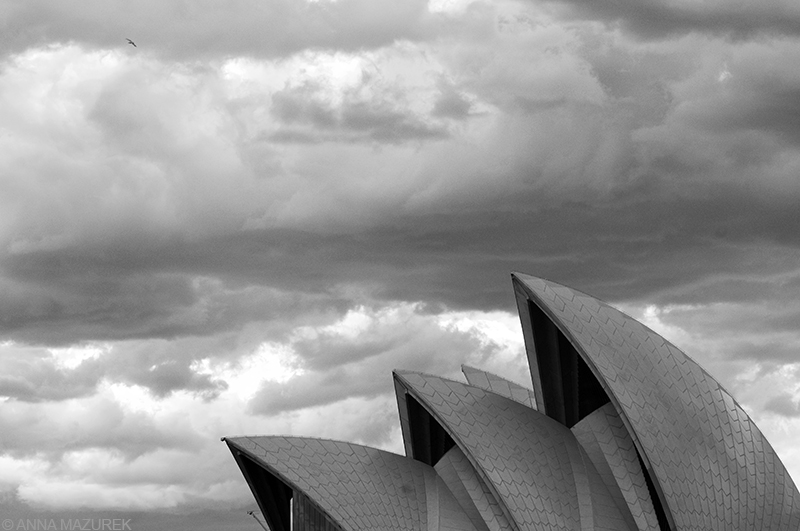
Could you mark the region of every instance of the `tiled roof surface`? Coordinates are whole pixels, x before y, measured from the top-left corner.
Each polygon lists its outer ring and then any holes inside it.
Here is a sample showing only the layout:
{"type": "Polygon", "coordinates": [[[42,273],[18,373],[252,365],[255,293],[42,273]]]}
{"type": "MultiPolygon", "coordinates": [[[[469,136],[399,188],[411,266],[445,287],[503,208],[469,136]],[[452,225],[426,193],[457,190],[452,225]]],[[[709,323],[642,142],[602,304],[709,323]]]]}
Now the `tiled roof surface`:
{"type": "Polygon", "coordinates": [[[584,449],[602,478],[615,502],[629,520],[629,526],[644,531],[658,528],[657,518],[634,444],[622,421],[617,414],[613,404],[609,403],[592,413],[571,428],[578,441],[584,449]]]}
{"type": "Polygon", "coordinates": [[[599,300],[558,284],[525,275],[515,275],[539,306],[552,318],[590,365],[595,367],[624,420],[628,423],[640,444],[661,488],[675,525],[680,530],[800,530],[800,494],[774,451],[747,414],[715,380],[677,348],[638,322],[599,300]]]}
{"type": "Polygon", "coordinates": [[[578,528],[578,502],[569,457],[565,444],[572,432],[554,421],[518,403],[482,389],[432,376],[417,373],[396,371],[397,378],[426,406],[451,434],[467,456],[475,460],[478,470],[483,471],[487,481],[520,529],[572,530],[578,528]]]}
{"type": "Polygon", "coordinates": [[[521,403],[533,409],[537,409],[535,396],[533,391],[515,383],[494,374],[464,365],[462,365],[462,371],[470,385],[484,389],[521,403]]]}
{"type": "Polygon", "coordinates": [[[504,504],[511,521],[521,530],[581,530],[581,524],[591,525],[590,529],[620,530],[626,527],[597,473],[582,452],[571,431],[557,422],[517,402],[473,386],[420,373],[395,371],[396,377],[444,426],[494,491],[495,496],[504,504]],[[581,489],[583,508],[579,503],[579,490],[576,485],[581,489]]]}
{"type": "MultiPolygon", "coordinates": [[[[524,275],[513,275],[529,356],[535,356],[531,322],[554,332],[544,318],[552,320],[586,363],[571,374],[577,383],[564,388],[585,398],[574,418],[564,420],[572,429],[536,410],[536,393],[549,400],[561,393],[530,359],[535,392],[479,369],[462,367],[469,385],[415,372],[395,372],[395,387],[406,452],[419,451],[434,467],[403,456],[351,443],[297,437],[238,437],[226,439],[258,497],[274,495],[282,508],[288,504],[287,492],[240,457],[240,451],[296,492],[295,523],[300,526],[351,531],[523,531],[544,530],[641,531],[657,529],[664,514],[675,531],[768,530],[800,531],[800,494],[769,443],[740,406],[711,376],[669,342],[633,319],[597,299],[557,284],[524,275]],[[530,311],[529,299],[545,313],[530,311]],[[603,390],[586,371],[586,365],[599,380],[603,390]]],[[[572,347],[562,351],[563,338],[557,337],[558,345],[547,355],[565,353],[563,359],[577,364],[572,347]]]]}
{"type": "Polygon", "coordinates": [[[347,531],[453,530],[476,531],[471,523],[433,468],[403,456],[355,444],[319,439],[271,436],[267,437],[227,437],[226,442],[242,451],[294,488],[299,490],[311,499],[340,526],[347,531]]]}
{"type": "Polygon", "coordinates": [[[571,444],[566,447],[570,454],[571,462],[579,504],[580,530],[603,531],[635,531],[635,526],[630,526],[623,511],[627,512],[625,507],[621,509],[615,502],[599,473],[592,465],[588,457],[578,444],[571,444]]]}
{"type": "Polygon", "coordinates": [[[510,531],[515,529],[506,517],[501,507],[490,490],[479,476],[467,458],[458,447],[454,445],[434,467],[453,493],[460,504],[473,521],[481,520],[483,527],[475,526],[490,531],[510,531]]]}

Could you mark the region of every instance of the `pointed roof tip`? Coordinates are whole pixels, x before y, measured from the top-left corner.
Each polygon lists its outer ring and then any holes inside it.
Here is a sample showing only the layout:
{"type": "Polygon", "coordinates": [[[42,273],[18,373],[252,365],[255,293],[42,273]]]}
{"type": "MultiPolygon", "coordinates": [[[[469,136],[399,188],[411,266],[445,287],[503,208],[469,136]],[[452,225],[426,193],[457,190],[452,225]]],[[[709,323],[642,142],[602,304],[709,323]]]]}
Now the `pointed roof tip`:
{"type": "Polygon", "coordinates": [[[484,371],[475,367],[465,364],[461,364],[460,367],[461,372],[464,377],[467,377],[467,372],[473,373],[478,372],[482,373],[486,371],[484,371]]]}
{"type": "Polygon", "coordinates": [[[512,282],[517,282],[527,284],[532,281],[536,281],[544,283],[555,284],[561,285],[560,283],[556,282],[544,277],[529,274],[523,272],[515,271],[511,273],[512,282]]]}
{"type": "Polygon", "coordinates": [[[401,375],[412,374],[421,374],[428,375],[428,373],[423,373],[425,372],[415,370],[407,369],[393,369],[392,372],[393,374],[403,376],[401,375]]]}
{"type": "Polygon", "coordinates": [[[528,279],[538,279],[527,274],[517,271],[512,271],[511,274],[512,285],[516,291],[517,286],[524,286],[528,283],[528,279]]]}
{"type": "Polygon", "coordinates": [[[488,372],[482,369],[469,365],[465,364],[461,364],[461,368],[462,374],[465,370],[466,371],[476,372],[489,374],[488,372]]]}
{"type": "MultiPolygon", "coordinates": [[[[568,287],[570,287],[545,277],[541,277],[536,275],[532,275],[529,273],[524,273],[520,271],[511,271],[511,278],[518,281],[522,282],[526,282],[532,280],[537,280],[540,282],[545,282],[549,284],[556,284],[560,286],[568,287]]],[[[573,287],[568,289],[574,289],[573,287]]]]}
{"type": "Polygon", "coordinates": [[[408,375],[413,374],[422,374],[421,372],[404,369],[392,369],[392,376],[394,381],[398,381],[405,380],[408,375]]]}
{"type": "Polygon", "coordinates": [[[547,279],[520,272],[514,272],[511,274],[512,278],[512,284],[527,290],[536,290],[541,289],[548,285],[562,285],[547,279]]]}
{"type": "Polygon", "coordinates": [[[539,292],[548,289],[558,289],[581,295],[603,302],[602,300],[579,289],[571,287],[559,281],[555,281],[549,278],[531,275],[529,274],[516,272],[512,274],[512,282],[517,283],[535,292],[539,292]]]}

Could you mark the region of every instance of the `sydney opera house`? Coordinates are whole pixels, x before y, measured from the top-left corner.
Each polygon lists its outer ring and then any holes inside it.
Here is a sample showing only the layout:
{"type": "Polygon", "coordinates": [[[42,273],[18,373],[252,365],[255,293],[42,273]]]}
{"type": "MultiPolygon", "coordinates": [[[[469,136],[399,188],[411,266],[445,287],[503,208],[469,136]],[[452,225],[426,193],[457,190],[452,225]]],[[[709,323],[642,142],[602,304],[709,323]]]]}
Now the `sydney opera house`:
{"type": "Polygon", "coordinates": [[[276,436],[230,437],[225,439],[272,531],[451,530],[467,531],[510,530],[800,530],[800,494],[770,444],[732,396],[693,360],[647,327],[595,298],[551,282],[516,273],[513,281],[532,378],[532,390],[474,368],[464,367],[465,383],[409,371],[394,371],[394,382],[406,456],[354,444],[320,439],[276,436]]]}

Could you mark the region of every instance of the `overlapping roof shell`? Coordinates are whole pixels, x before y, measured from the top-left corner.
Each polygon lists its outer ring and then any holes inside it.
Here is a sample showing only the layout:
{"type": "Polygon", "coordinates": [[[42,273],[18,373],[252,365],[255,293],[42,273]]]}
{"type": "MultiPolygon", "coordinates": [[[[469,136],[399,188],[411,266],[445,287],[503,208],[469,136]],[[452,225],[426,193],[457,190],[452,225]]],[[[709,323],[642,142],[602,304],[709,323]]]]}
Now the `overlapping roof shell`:
{"type": "Polygon", "coordinates": [[[549,281],[515,273],[513,280],[531,372],[533,391],[469,366],[464,368],[467,384],[413,372],[395,371],[395,384],[406,457],[348,443],[291,437],[235,437],[226,440],[273,531],[326,530],[599,530],[800,530],[800,494],[769,443],[729,393],[691,359],[647,327],[597,299],[549,281]]]}

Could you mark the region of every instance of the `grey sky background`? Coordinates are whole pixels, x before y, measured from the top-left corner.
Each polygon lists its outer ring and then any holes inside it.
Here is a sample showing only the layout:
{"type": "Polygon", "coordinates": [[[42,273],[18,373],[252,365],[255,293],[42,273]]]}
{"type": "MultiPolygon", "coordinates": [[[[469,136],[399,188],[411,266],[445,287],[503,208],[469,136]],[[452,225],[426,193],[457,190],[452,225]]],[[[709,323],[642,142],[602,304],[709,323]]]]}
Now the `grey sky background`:
{"type": "Polygon", "coordinates": [[[242,434],[298,434],[344,439],[402,451],[389,371],[403,367],[455,378],[462,362],[529,384],[509,273],[521,271],[575,287],[618,306],[677,344],[727,387],[765,432],[797,482],[800,474],[800,140],[800,7],[791,0],[743,4],[711,0],[390,1],[374,0],[80,1],[0,0],[0,512],[10,515],[134,515],[139,529],[252,529],[252,498],[219,436],[242,434]]]}

